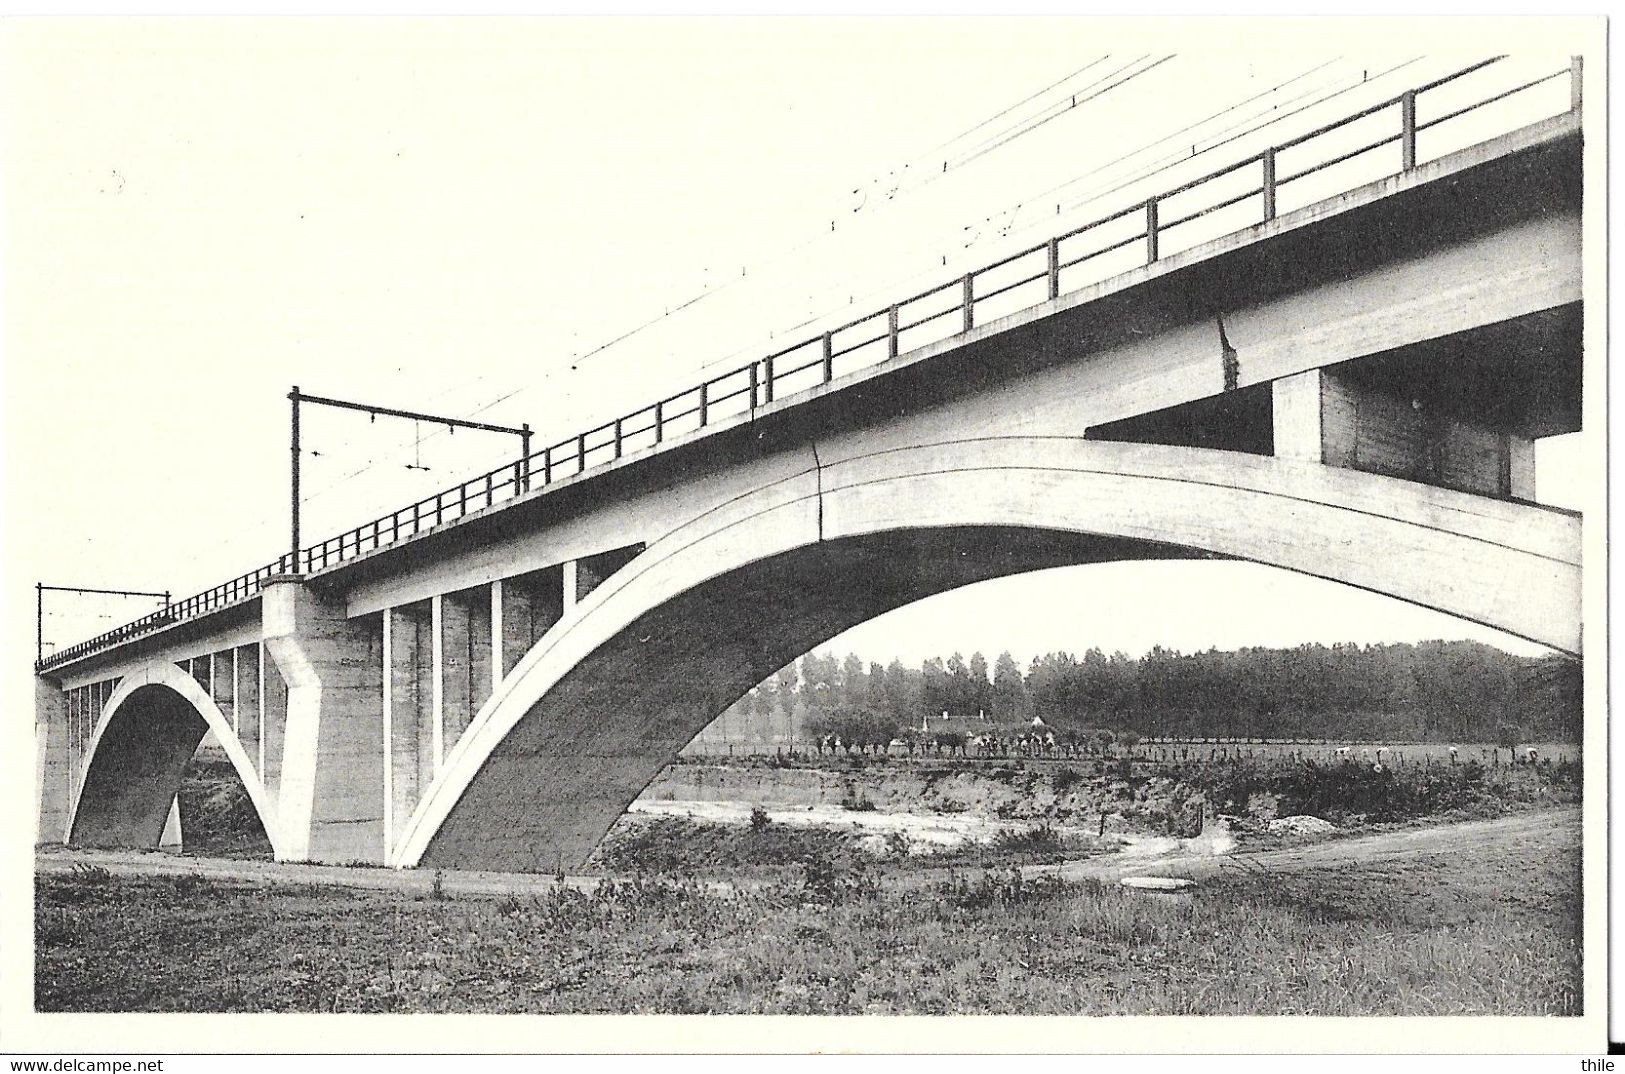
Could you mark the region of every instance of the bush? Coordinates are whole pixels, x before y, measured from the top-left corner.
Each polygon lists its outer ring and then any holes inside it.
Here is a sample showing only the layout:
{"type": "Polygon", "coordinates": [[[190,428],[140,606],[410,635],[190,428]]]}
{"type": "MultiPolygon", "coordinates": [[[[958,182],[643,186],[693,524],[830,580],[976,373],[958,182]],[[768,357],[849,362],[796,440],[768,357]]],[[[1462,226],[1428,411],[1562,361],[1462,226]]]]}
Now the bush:
{"type": "Polygon", "coordinates": [[[998,907],[1005,907],[1048,898],[1058,893],[1062,886],[1062,882],[1050,876],[1024,877],[1019,867],[1012,865],[1004,871],[988,870],[975,880],[954,876],[936,888],[934,893],[942,901],[959,909],[976,910],[998,907]]]}
{"type": "Polygon", "coordinates": [[[859,812],[872,812],[877,810],[877,806],[863,790],[848,789],[840,804],[843,809],[859,812]]]}
{"type": "Polygon", "coordinates": [[[802,883],[803,892],[815,903],[834,905],[855,899],[873,896],[878,892],[878,883],[861,862],[842,862],[823,854],[813,854],[803,862],[804,871],[802,883]]]}
{"type": "Polygon", "coordinates": [[[195,873],[184,873],[173,877],[173,887],[177,896],[190,897],[199,893],[206,885],[204,877],[195,873]]]}
{"type": "Polygon", "coordinates": [[[767,828],[772,823],[768,814],[759,804],[752,808],[750,819],[750,826],[753,831],[759,832],[767,828]]]}
{"type": "Polygon", "coordinates": [[[1071,848],[1074,844],[1046,821],[1035,827],[1000,831],[992,844],[997,850],[1023,856],[1035,856],[1052,855],[1071,848]]]}

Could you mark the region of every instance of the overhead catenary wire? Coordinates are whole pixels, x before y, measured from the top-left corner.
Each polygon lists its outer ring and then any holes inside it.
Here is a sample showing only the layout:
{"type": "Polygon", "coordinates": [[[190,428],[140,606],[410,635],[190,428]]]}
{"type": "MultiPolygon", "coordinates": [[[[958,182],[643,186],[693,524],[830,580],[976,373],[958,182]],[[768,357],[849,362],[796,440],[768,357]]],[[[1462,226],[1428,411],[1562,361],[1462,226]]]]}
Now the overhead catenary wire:
{"type": "MultiPolygon", "coordinates": [[[[1063,184],[1058,185],[988,216],[983,220],[991,220],[998,216],[1016,214],[1036,201],[1053,197],[1056,191],[1065,189],[1095,174],[1142,154],[1154,146],[1184,135],[1204,124],[1272,95],[1336,61],[1331,59],[1281,81],[1262,91],[1202,118],[1154,141],[1118,156],[1063,184]]],[[[617,346],[693,307],[705,299],[740,285],[737,278],[692,296],[575,357],[568,367],[571,372],[577,371],[587,361],[606,354],[617,346]]],[[[1040,97],[1048,90],[1061,85],[1102,62],[1103,57],[1079,69],[1070,75],[1027,97],[943,143],[938,149],[948,146],[995,120],[1040,97]]],[[[370,459],[367,463],[347,473],[308,495],[305,502],[310,502],[330,496],[356,479],[370,472],[383,463],[370,459]]],[[[1010,127],[994,137],[1000,139],[996,148],[1052,119],[1071,111],[1070,105],[1064,110],[1043,118],[1043,109],[1039,114],[1040,118],[1026,117],[1017,122],[1027,124],[1026,128],[1012,135],[1010,127]]],[[[1142,172],[1088,198],[1076,203],[1073,207],[1107,196],[1167,166],[1169,162],[1159,161],[1142,172]]],[[[532,388],[530,385],[522,385],[500,395],[476,408],[472,413],[483,413],[532,388]]],[[[749,344],[727,355],[717,357],[697,367],[695,372],[702,373],[734,359],[751,348],[749,344]]],[[[1364,84],[1405,65],[1400,64],[1376,76],[1336,90],[1304,107],[1310,107],[1356,86],[1364,84]]],[[[1304,109],[1299,109],[1292,112],[1270,115],[1266,122],[1249,127],[1236,137],[1241,137],[1304,109]]],[[[832,306],[786,330],[794,331],[823,317],[836,314],[842,307],[832,306]]],[[[1097,79],[1086,88],[1092,88],[1104,81],[1121,74],[1137,63],[1143,62],[1146,57],[1142,57],[1126,66],[1117,68],[1103,79],[1097,79]]],[[[792,250],[793,254],[815,243],[828,241],[823,233],[792,250]]],[[[904,282],[924,276],[930,270],[922,268],[919,272],[904,278],[904,282]]],[[[987,144],[985,139],[981,146],[975,147],[978,157],[993,150],[981,148],[987,144]]],[[[1182,155],[1173,159],[1170,163],[1178,163],[1191,157],[1182,155]]],[[[1192,154],[1197,155],[1217,147],[1221,142],[1192,154]]],[[[455,389],[449,388],[434,397],[442,397],[455,389]]],[[[430,439],[444,433],[436,432],[422,439],[430,439]]],[[[475,381],[489,379],[489,375],[480,375],[475,381]]],[[[1242,124],[1234,125],[1226,132],[1249,121],[1243,119],[1242,124]]],[[[1052,110],[1054,105],[1045,105],[1044,110],[1052,110]]],[[[1156,62],[1161,63],[1172,57],[1164,57],[1156,62]]],[[[544,379],[552,379],[552,374],[544,374],[544,379]]],[[[875,291],[864,292],[866,297],[875,291]]],[[[785,260],[788,254],[776,260],[785,260]]],[[[1144,73],[1149,67],[1135,74],[1144,73]]],[[[855,296],[849,296],[850,303],[855,296]]]]}
{"type": "Polygon", "coordinates": [[[939,154],[955,142],[972,134],[981,128],[1001,118],[1020,107],[1057,88],[1110,58],[1111,53],[1105,53],[1060,79],[1006,107],[934,147],[922,156],[931,157],[939,154]]]}
{"type": "MultiPolygon", "coordinates": [[[[1095,168],[1089,172],[1027,199],[986,218],[990,220],[996,215],[1017,213],[1040,198],[1050,197],[1058,190],[1063,190],[1085,179],[1089,175],[1117,165],[1144,153],[1156,145],[1167,142],[1218,117],[1231,113],[1251,103],[1278,93],[1281,88],[1288,86],[1336,61],[1327,61],[1252,96],[1209,115],[1193,124],[1188,124],[1180,130],[1164,136],[1095,168]]],[[[673,307],[669,307],[659,315],[651,318],[575,357],[568,369],[574,373],[586,361],[606,354],[617,346],[678,314],[690,309],[701,301],[718,293],[738,285],[739,281],[735,279],[695,295],[673,307]]],[[[992,136],[967,152],[973,153],[977,156],[984,155],[1054,119],[1064,115],[1071,110],[1071,105],[1059,111],[1052,104],[1044,106],[1037,115],[1024,117],[1014,125],[992,136]]],[[[1358,86],[1376,79],[1363,79],[1351,86],[1344,86],[1291,112],[1270,114],[1264,122],[1248,127],[1240,133],[1198,151],[1193,148],[1192,154],[1179,156],[1172,163],[1178,163],[1254,132],[1297,112],[1313,106],[1358,86]]],[[[307,499],[313,500],[329,495],[352,480],[365,474],[380,463],[370,459],[367,464],[347,474],[320,490],[313,492],[307,499]]],[[[1081,205],[1108,195],[1169,165],[1165,162],[1158,161],[1139,174],[1129,178],[1104,191],[1096,192],[1074,205],[1081,205]]],[[[482,413],[534,387],[530,385],[522,385],[495,398],[475,409],[472,413],[482,413]]],[[[1041,90],[967,130],[967,134],[987,126],[995,120],[1010,113],[1021,105],[1043,96],[1046,90],[1041,90]]],[[[698,367],[696,372],[703,372],[732,359],[731,355],[717,358],[698,367]]],[[[1097,60],[1045,89],[1063,84],[1077,75],[1103,61],[1097,60]]],[[[1248,123],[1248,118],[1218,133],[1228,133],[1248,123]]],[[[1107,75],[1106,80],[1116,76],[1132,67],[1132,63],[1107,75]]],[[[821,235],[796,249],[824,240],[825,236],[821,235]]],[[[824,317],[835,312],[839,307],[832,306],[825,309],[824,317]]],[[[1126,77],[1135,77],[1152,68],[1148,67],[1126,77]]],[[[963,138],[963,134],[942,144],[947,145],[963,138]]],[[[909,278],[916,278],[929,270],[923,269],[909,278]]],[[[1308,94],[1301,95],[1293,101],[1317,92],[1312,89],[1308,94]]],[[[1172,57],[1162,57],[1156,64],[1165,62],[1172,57]]],[[[1104,80],[1098,79],[1089,86],[1097,86],[1104,80]]],[[[740,348],[740,352],[748,350],[749,346],[740,348]]],[[[1143,57],[1133,63],[1143,62],[1143,57]]],[[[483,376],[475,380],[488,379],[483,376]]],[[[810,323],[815,317],[802,324],[810,323]]]]}
{"type": "MultiPolygon", "coordinates": [[[[1268,97],[1335,62],[1325,61],[1183,127],[1093,168],[1083,175],[1018,202],[984,218],[985,222],[1001,215],[1013,215],[1041,200],[1051,198],[1055,192],[1074,185],[1091,175],[1121,164],[1157,145],[1187,134],[1203,125],[1268,97]]],[[[691,309],[704,300],[740,285],[740,280],[735,278],[694,295],[577,356],[569,363],[568,370],[575,373],[588,361],[606,354],[618,346],[650,329],[667,322],[676,315],[691,309]]],[[[1025,117],[1016,125],[993,136],[994,145],[985,140],[970,151],[975,156],[966,158],[962,164],[992,151],[1052,120],[1072,112],[1072,97],[1069,93],[1067,108],[1057,111],[1054,105],[1045,105],[1035,117],[1025,117]]],[[[1187,155],[1178,156],[1169,162],[1159,161],[1137,174],[1068,207],[1073,208],[1110,195],[1172,164],[1180,163],[1225,144],[1233,138],[1187,155]]],[[[307,496],[307,502],[329,495],[374,469],[379,463],[370,461],[307,496]]],[[[1093,99],[1170,60],[1172,56],[1165,56],[1094,93],[1088,99],[1093,99]]],[[[751,349],[751,344],[696,366],[695,373],[702,373],[734,360],[751,349]]],[[[1096,80],[1079,92],[1087,92],[1121,75],[1150,57],[1142,56],[1096,80]]],[[[472,413],[482,413],[532,388],[526,384],[505,393],[475,409],[472,413]]],[[[1035,100],[1047,91],[1041,90],[964,132],[972,132],[1025,103],[1035,100]]],[[[1242,137],[1304,109],[1270,115],[1264,122],[1248,128],[1235,137],[1242,137]]],[[[1304,107],[1311,107],[1351,89],[1375,80],[1364,79],[1337,89],[1304,107]]],[[[792,331],[825,317],[836,315],[842,306],[827,306],[823,312],[785,330],[792,331]]],[[[863,293],[866,298],[884,287],[921,278],[930,271],[923,268],[899,281],[894,280],[863,293]]],[[[816,243],[828,241],[826,235],[820,234],[774,260],[782,261],[816,243]]],[[[1095,61],[1047,88],[1059,86],[1099,63],[1095,61]]],[[[947,146],[962,138],[963,134],[942,144],[947,146]]],[[[1406,64],[1400,64],[1378,75],[1390,73],[1406,64]]],[[[1233,125],[1227,132],[1249,121],[1244,119],[1241,124],[1233,125]]],[[[426,439],[443,434],[436,432],[426,439]]],[[[849,296],[849,303],[857,296],[849,296]]]]}
{"type": "MultiPolygon", "coordinates": [[[[601,354],[682,312],[690,309],[707,298],[738,285],[738,279],[731,279],[726,283],[708,288],[648,319],[609,340],[573,357],[568,368],[571,372],[577,371],[583,363],[601,354]]],[[[942,143],[938,150],[964,138],[982,127],[1055,89],[1104,61],[1108,56],[1102,56],[1068,75],[942,143]]],[[[302,502],[308,503],[329,494],[354,479],[368,473],[380,463],[371,460],[366,464],[302,498],[302,502]]],[[[500,396],[477,408],[471,413],[483,413],[533,386],[521,386],[500,396]]],[[[1115,88],[1144,72],[1137,72],[1106,88],[1115,88]]],[[[1112,73],[1111,78],[1141,61],[1136,60],[1112,73]]],[[[801,249],[821,239],[821,234],[796,248],[801,249]]],[[[1018,136],[1004,132],[1002,144],[1018,136]]],[[[449,388],[431,398],[440,398],[454,389],[449,388]]],[[[346,438],[339,446],[348,446],[354,439],[346,438]]],[[[978,148],[976,157],[992,150],[978,148]]],[[[436,432],[422,439],[427,440],[443,433],[436,432]]],[[[544,381],[553,374],[543,374],[544,381]]],[[[488,379],[482,375],[475,380],[488,379]]],[[[1088,100],[1100,94],[1095,92],[1088,100]]],[[[1100,83],[1098,79],[1090,88],[1100,83]]]]}
{"type": "MultiPolygon", "coordinates": [[[[1151,147],[1189,133],[1197,127],[1271,94],[1328,65],[1324,62],[1245,100],[1211,114],[1198,121],[1093,168],[1083,175],[999,210],[982,218],[983,222],[1019,213],[1022,209],[1050,202],[1056,192],[1141,154],[1151,147]]],[[[1374,83],[1379,77],[1416,61],[1412,60],[1381,73],[1335,89],[1305,106],[1287,113],[1272,114],[1262,122],[1249,127],[1240,134],[1214,145],[1169,159],[1160,160],[1136,174],[1104,190],[1094,192],[1089,196],[1064,207],[1070,210],[1104,198],[1172,166],[1200,156],[1222,145],[1263,129],[1272,124],[1363,85],[1374,83]]],[[[907,275],[892,278],[876,287],[849,295],[846,303],[830,305],[797,323],[782,330],[780,334],[806,329],[829,317],[838,316],[859,298],[872,297],[890,287],[901,286],[930,276],[940,265],[929,265],[907,275]]],[[[695,367],[694,373],[702,373],[736,360],[761,344],[753,342],[695,367]]],[[[602,351],[634,334],[629,332],[597,349],[602,351]]],[[[651,326],[665,319],[665,315],[652,319],[640,328],[651,326]]],[[[1022,233],[1037,226],[1036,222],[1019,229],[1022,233]]],[[[822,235],[818,241],[828,238],[822,235]]]]}

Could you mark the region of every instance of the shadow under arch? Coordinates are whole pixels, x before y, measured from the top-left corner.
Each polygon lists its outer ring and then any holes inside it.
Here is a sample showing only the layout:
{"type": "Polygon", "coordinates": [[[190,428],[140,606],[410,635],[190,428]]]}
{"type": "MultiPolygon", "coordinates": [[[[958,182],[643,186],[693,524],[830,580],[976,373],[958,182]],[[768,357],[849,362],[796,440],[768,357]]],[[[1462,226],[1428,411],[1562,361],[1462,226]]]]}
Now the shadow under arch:
{"type": "Polygon", "coordinates": [[[963,585],[1043,568],[1130,559],[1207,557],[1251,560],[1385,594],[1494,627],[1573,654],[1579,650],[1579,517],[1328,466],[1213,450],[1051,438],[1005,437],[926,444],[827,461],[711,509],[651,545],[555,624],[503,682],[447,757],[445,769],[411,816],[389,860],[394,865],[542,870],[579,865],[625,808],[684,744],[730,703],[796,656],[878,614],[963,585]]]}
{"type": "Polygon", "coordinates": [[[246,789],[274,852],[280,859],[282,846],[274,810],[258,775],[228,721],[208,693],[189,674],[170,662],[154,662],[124,677],[104,708],[87,746],[89,762],[75,791],[70,814],[69,843],[84,846],[143,848],[158,846],[184,770],[207,732],[212,730],[246,789]]]}

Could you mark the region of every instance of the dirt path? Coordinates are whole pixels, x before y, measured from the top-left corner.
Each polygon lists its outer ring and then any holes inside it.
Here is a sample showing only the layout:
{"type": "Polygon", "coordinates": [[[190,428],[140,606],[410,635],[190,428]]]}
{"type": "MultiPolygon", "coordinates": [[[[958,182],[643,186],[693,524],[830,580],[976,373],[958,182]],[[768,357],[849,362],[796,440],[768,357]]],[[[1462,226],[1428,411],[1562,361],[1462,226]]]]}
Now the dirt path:
{"type": "MultiPolygon", "coordinates": [[[[1229,869],[1295,870],[1332,864],[1388,861],[1449,852],[1468,852],[1487,844],[1524,844],[1541,848],[1578,844],[1581,837],[1580,812],[1575,807],[1518,814],[1497,819],[1377,833],[1252,854],[1243,850],[1224,856],[1177,853],[1156,857],[1113,854],[1080,861],[1023,867],[1024,876],[1054,875],[1067,879],[1116,880],[1126,876],[1159,876],[1198,879],[1229,869]]],[[[100,866],[120,876],[198,875],[216,879],[262,883],[327,885],[415,894],[430,894],[436,877],[432,871],[258,862],[193,857],[155,852],[42,848],[36,854],[36,874],[70,874],[77,866],[100,866]]],[[[529,894],[554,889],[560,882],[557,877],[499,872],[446,871],[441,875],[445,893],[478,895],[529,894]]],[[[913,887],[947,877],[948,870],[924,869],[894,879],[900,886],[913,887]]],[[[580,889],[592,889],[600,877],[567,877],[562,883],[580,889]]],[[[728,890],[728,884],[716,883],[717,890],[728,890]]]]}

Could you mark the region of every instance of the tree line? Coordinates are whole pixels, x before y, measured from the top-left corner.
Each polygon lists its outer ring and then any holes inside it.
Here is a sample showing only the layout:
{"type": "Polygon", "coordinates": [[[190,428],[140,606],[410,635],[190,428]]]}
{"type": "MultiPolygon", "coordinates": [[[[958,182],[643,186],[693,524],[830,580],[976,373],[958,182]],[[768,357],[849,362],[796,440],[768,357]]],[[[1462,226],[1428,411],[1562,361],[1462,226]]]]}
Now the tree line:
{"type": "Polygon", "coordinates": [[[1188,653],[1157,647],[1139,658],[1092,648],[1080,655],[1057,651],[1035,658],[1024,670],[1007,651],[989,662],[981,652],[929,658],[918,667],[866,661],[857,655],[809,654],[753,688],[718,721],[729,737],[803,737],[838,709],[846,719],[866,720],[878,730],[933,728],[946,719],[956,726],[1030,724],[1035,717],[1056,730],[1110,729],[1160,737],[1354,738],[1411,741],[1494,741],[1501,727],[1512,726],[1530,741],[1579,741],[1581,730],[1581,670],[1578,662],[1555,657],[1521,657],[1471,641],[1430,641],[1417,644],[1306,644],[1287,649],[1257,647],[1188,653]]]}

